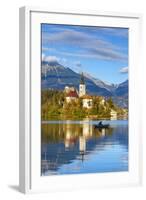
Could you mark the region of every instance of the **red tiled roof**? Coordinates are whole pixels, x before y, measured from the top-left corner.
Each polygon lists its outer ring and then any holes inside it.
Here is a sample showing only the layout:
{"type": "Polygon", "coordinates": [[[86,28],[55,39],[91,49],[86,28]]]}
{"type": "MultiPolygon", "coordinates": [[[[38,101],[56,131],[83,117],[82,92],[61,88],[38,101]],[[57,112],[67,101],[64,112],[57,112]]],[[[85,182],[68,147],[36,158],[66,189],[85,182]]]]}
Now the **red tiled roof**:
{"type": "Polygon", "coordinates": [[[78,98],[78,95],[76,91],[71,91],[65,96],[68,97],[74,97],[78,98]]]}

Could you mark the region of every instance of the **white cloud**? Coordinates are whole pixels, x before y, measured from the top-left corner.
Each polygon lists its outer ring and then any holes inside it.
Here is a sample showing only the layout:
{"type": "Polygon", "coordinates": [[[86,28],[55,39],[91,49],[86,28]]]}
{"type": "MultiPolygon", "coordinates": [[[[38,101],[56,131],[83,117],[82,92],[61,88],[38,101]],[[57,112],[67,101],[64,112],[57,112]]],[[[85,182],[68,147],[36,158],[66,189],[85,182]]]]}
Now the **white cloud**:
{"type": "Polygon", "coordinates": [[[124,38],[122,37],[127,38],[128,36],[128,29],[126,28],[109,28],[105,27],[103,28],[102,28],[97,29],[103,33],[101,34],[104,34],[109,35],[109,34],[113,36],[121,37],[124,38]]]}
{"type": "Polygon", "coordinates": [[[53,62],[59,62],[59,58],[55,56],[45,56],[43,53],[42,56],[42,60],[50,63],[53,62]]]}
{"type": "MultiPolygon", "coordinates": [[[[42,37],[43,45],[51,45],[56,43],[57,44],[68,45],[74,47],[79,47],[79,49],[74,52],[75,51],[69,52],[67,52],[68,56],[70,53],[72,56],[76,56],[91,58],[93,57],[97,59],[108,60],[114,60],[119,61],[117,60],[123,61],[127,61],[127,55],[122,53],[117,45],[112,44],[112,43],[107,41],[103,39],[100,39],[96,37],[94,37],[86,33],[81,32],[73,30],[67,30],[62,32],[56,33],[43,33],[42,37]]],[[[66,52],[61,51],[60,54],[64,53],[66,52]]]]}
{"type": "Polygon", "coordinates": [[[44,52],[48,51],[46,52],[50,51],[51,51],[51,52],[55,50],[54,48],[44,47],[42,47],[42,51],[44,52]]]}
{"type": "Polygon", "coordinates": [[[46,55],[42,53],[42,61],[44,61],[45,56],[46,55]]]}
{"type": "Polygon", "coordinates": [[[128,73],[128,67],[124,67],[120,69],[120,73],[124,74],[127,73],[128,73]]]}

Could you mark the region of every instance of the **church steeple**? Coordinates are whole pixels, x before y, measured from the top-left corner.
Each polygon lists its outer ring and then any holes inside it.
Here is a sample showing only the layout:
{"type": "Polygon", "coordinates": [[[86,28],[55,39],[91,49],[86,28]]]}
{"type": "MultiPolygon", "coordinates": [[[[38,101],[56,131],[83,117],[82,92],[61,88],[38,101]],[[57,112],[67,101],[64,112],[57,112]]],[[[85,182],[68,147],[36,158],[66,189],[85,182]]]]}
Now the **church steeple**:
{"type": "Polygon", "coordinates": [[[83,72],[81,75],[79,89],[79,97],[81,97],[85,95],[86,93],[86,88],[83,72]]]}
{"type": "Polygon", "coordinates": [[[83,84],[84,86],[85,82],[83,72],[82,72],[80,80],[80,84],[83,84]]]}

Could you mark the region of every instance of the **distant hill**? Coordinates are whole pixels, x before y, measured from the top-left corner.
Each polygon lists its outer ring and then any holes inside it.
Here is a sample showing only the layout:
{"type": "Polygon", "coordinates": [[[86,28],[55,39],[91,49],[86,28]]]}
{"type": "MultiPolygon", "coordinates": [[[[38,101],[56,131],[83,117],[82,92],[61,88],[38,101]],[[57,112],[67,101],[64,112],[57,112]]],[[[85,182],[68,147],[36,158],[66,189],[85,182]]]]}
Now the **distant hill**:
{"type": "MultiPolygon", "coordinates": [[[[79,88],[80,78],[80,74],[75,72],[69,68],[62,65],[57,62],[42,62],[41,84],[42,89],[51,89],[64,90],[65,85],[66,86],[73,86],[77,89],[79,88]]],[[[87,93],[91,95],[98,95],[106,97],[113,97],[115,103],[122,107],[127,107],[128,105],[128,80],[120,84],[109,84],[99,79],[93,77],[89,74],[84,73],[85,80],[87,93]]]]}
{"type": "Polygon", "coordinates": [[[118,85],[118,86],[115,91],[115,95],[118,96],[127,96],[128,94],[128,80],[126,80],[126,81],[118,85]]]}

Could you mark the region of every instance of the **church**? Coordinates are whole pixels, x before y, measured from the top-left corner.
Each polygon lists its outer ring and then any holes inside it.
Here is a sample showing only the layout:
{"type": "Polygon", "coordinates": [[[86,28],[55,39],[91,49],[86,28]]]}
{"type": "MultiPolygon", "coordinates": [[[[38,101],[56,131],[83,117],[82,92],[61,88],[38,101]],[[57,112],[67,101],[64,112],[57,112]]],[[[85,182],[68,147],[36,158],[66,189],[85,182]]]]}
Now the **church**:
{"type": "Polygon", "coordinates": [[[88,109],[92,108],[93,102],[92,96],[91,96],[87,94],[86,93],[86,88],[85,79],[83,73],[81,75],[79,87],[79,91],[75,88],[74,87],[70,87],[66,86],[64,90],[66,94],[66,101],[67,103],[71,103],[73,101],[78,101],[79,97],[80,98],[82,99],[83,107],[88,109]]]}

